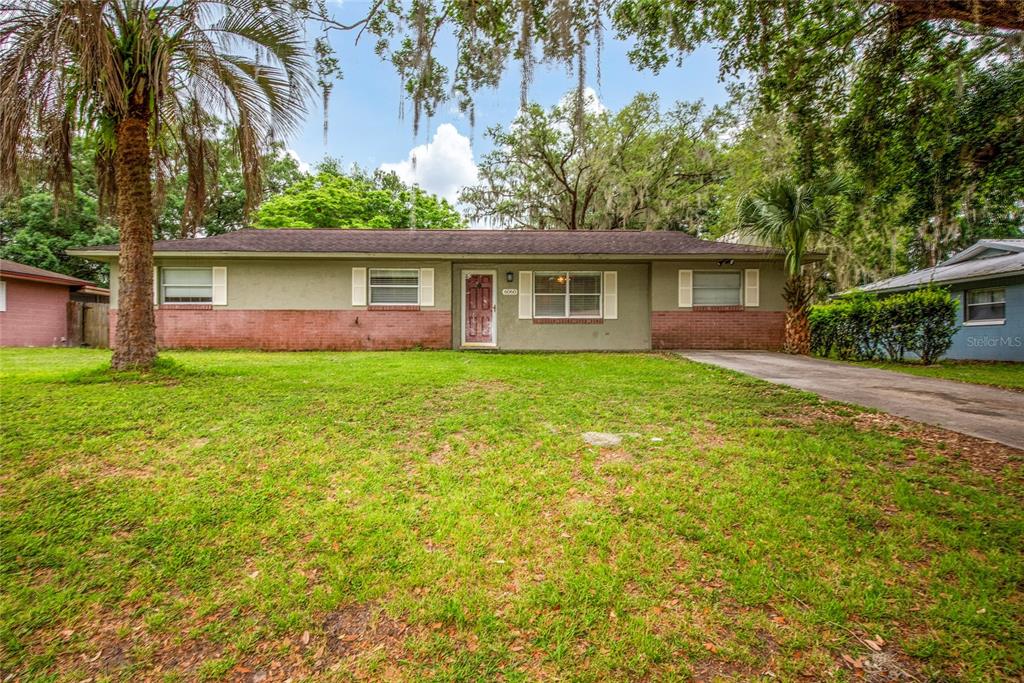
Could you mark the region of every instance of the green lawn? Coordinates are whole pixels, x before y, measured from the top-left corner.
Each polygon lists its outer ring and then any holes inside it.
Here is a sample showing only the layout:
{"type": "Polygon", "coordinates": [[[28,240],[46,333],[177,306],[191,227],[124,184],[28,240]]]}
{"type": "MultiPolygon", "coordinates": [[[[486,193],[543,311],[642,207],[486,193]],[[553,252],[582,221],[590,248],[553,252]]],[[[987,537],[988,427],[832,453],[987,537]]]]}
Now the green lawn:
{"type": "Polygon", "coordinates": [[[3,427],[0,601],[0,669],[26,680],[228,679],[233,680],[603,680],[748,679],[770,672],[778,679],[890,680],[904,672],[916,679],[1010,680],[1024,673],[1024,495],[1020,453],[994,448],[974,454],[968,440],[915,439],[885,421],[780,387],[669,356],[597,354],[513,355],[436,352],[372,354],[166,353],[159,373],[111,379],[103,352],[82,350],[5,350],[0,353],[3,427]],[[586,430],[624,434],[620,447],[592,448],[580,438],[586,430]]]}
{"type": "Polygon", "coordinates": [[[924,365],[916,363],[873,362],[860,362],[859,364],[921,376],[994,386],[1020,391],[1024,391],[1024,363],[964,361],[945,361],[932,365],[924,365]]]}

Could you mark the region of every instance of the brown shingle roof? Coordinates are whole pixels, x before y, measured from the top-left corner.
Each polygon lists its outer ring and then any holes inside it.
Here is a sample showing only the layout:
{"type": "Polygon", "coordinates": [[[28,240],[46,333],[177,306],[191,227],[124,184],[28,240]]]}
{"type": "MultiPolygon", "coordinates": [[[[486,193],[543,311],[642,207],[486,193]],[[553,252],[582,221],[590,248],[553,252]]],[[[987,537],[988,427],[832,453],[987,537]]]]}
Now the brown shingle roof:
{"type": "MultiPolygon", "coordinates": [[[[420,230],[324,229],[244,229],[223,235],[185,240],[162,240],[155,242],[154,250],[159,253],[188,252],[297,253],[367,253],[501,255],[709,255],[779,254],[776,250],[762,247],[704,240],[680,232],[596,231],[420,230]]],[[[117,245],[72,250],[72,253],[117,252],[117,245]]]]}
{"type": "Polygon", "coordinates": [[[0,258],[0,275],[17,279],[25,279],[50,282],[75,286],[93,285],[88,281],[58,273],[0,258]]]}

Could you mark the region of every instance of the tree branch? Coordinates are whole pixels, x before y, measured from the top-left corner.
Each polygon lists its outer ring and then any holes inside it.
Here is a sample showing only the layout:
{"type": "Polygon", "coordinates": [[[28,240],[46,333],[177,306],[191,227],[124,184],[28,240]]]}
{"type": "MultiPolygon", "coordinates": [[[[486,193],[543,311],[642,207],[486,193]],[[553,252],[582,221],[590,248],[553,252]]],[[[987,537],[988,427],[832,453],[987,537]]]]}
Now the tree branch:
{"type": "Polygon", "coordinates": [[[972,23],[984,26],[1019,31],[1024,31],[1024,3],[1019,0],[880,0],[894,7],[895,19],[895,30],[900,31],[920,22],[934,20],[954,20],[972,23]]]}

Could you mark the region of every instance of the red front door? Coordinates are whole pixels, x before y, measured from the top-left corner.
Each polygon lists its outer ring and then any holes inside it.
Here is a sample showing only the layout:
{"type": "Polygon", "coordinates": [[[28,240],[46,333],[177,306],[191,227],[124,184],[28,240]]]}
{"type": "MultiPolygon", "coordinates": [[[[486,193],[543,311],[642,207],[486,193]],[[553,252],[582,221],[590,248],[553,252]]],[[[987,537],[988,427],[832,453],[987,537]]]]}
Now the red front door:
{"type": "Polygon", "coordinates": [[[468,274],[466,278],[465,325],[465,343],[493,343],[493,276],[489,274],[468,274]]]}

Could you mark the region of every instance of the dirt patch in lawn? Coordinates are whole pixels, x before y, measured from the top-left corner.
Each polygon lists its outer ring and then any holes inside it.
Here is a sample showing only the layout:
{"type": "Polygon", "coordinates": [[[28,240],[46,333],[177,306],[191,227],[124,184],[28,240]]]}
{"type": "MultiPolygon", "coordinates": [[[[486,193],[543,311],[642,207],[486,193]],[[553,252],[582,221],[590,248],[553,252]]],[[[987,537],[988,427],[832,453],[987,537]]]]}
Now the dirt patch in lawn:
{"type": "Polygon", "coordinates": [[[357,603],[343,607],[328,614],[321,624],[325,634],[327,650],[337,656],[346,657],[361,651],[394,645],[403,638],[407,628],[404,624],[389,617],[373,603],[357,603]]]}
{"type": "MultiPolygon", "coordinates": [[[[114,676],[127,667],[140,667],[154,675],[175,672],[194,672],[205,662],[221,656],[222,648],[201,638],[182,638],[180,633],[150,633],[141,618],[134,618],[123,612],[101,609],[56,634],[51,632],[40,642],[40,648],[47,648],[58,642],[60,648],[51,671],[67,674],[74,672],[89,678],[103,679],[114,676]]],[[[195,617],[193,623],[197,627],[227,618],[227,614],[216,613],[201,617],[195,617]]]]}
{"type": "MultiPolygon", "coordinates": [[[[40,647],[61,643],[51,671],[77,674],[87,679],[116,678],[128,671],[140,678],[157,679],[165,675],[181,675],[191,680],[212,662],[235,660],[228,677],[232,680],[266,682],[306,677],[322,672],[359,669],[358,659],[364,654],[384,651],[389,657],[403,651],[409,628],[405,623],[388,616],[378,604],[370,602],[346,605],[326,614],[320,621],[321,628],[281,639],[266,639],[254,644],[247,656],[239,657],[230,646],[217,645],[202,637],[183,637],[180,632],[151,632],[140,618],[108,610],[97,611],[90,618],[60,632],[49,634],[40,647]]],[[[193,629],[233,618],[226,611],[203,616],[192,616],[193,629]]]]}
{"type": "Polygon", "coordinates": [[[601,451],[596,464],[600,467],[615,465],[629,464],[634,462],[634,457],[630,454],[621,448],[613,449],[604,448],[601,451]]]}
{"type": "Polygon", "coordinates": [[[699,683],[727,680],[746,681],[762,678],[764,670],[742,663],[715,658],[707,659],[694,663],[692,670],[692,680],[699,683]]]}
{"type": "Polygon", "coordinates": [[[466,381],[460,384],[458,390],[459,395],[471,392],[481,392],[489,396],[491,396],[512,390],[513,386],[509,383],[504,381],[491,379],[492,380],[472,380],[466,381]]]}
{"type": "Polygon", "coordinates": [[[716,449],[725,446],[728,442],[715,423],[708,421],[704,421],[703,425],[695,425],[690,432],[690,436],[695,446],[701,450],[716,449]]]}
{"type": "Polygon", "coordinates": [[[977,472],[996,477],[1005,476],[1008,469],[1018,474],[1024,464],[1024,452],[999,443],[966,435],[884,413],[856,412],[825,406],[819,406],[804,411],[796,415],[786,416],[783,421],[806,427],[812,427],[819,422],[850,424],[858,430],[882,433],[908,441],[907,450],[908,461],[913,464],[913,449],[922,449],[930,454],[940,456],[966,465],[977,472]]]}
{"type": "Polygon", "coordinates": [[[452,445],[449,441],[445,441],[432,452],[428,458],[429,463],[436,466],[442,466],[446,464],[453,451],[452,445]]]}

